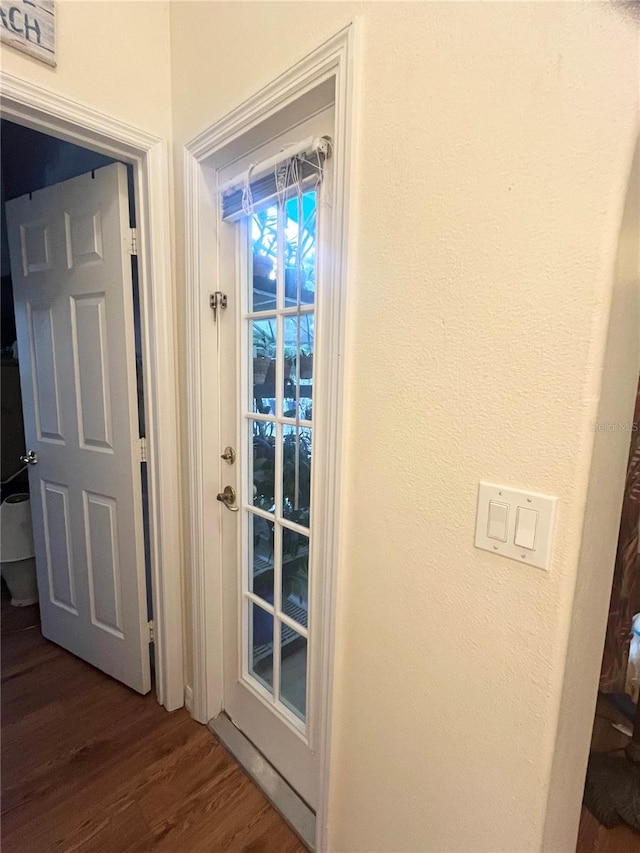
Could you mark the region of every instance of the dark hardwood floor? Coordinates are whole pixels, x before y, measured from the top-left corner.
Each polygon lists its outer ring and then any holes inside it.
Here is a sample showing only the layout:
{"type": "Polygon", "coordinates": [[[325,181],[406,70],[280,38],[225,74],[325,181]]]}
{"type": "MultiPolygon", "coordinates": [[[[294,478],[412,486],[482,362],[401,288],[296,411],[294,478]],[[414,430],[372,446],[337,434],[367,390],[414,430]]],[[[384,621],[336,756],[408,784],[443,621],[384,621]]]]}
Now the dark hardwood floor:
{"type": "MultiPolygon", "coordinates": [[[[14,608],[3,598],[1,616],[2,730],[2,782],[1,827],[2,853],[142,853],[146,851],[177,853],[301,853],[306,849],[214,736],[182,710],[169,714],[158,705],[153,694],[142,697],[41,637],[36,607],[14,608]]],[[[576,853],[640,853],[640,836],[624,825],[608,831],[583,808],[576,853]]],[[[610,720],[624,717],[600,701],[593,734],[595,747],[604,751],[624,746],[628,738],[611,728],[610,720]]]]}
{"type": "Polygon", "coordinates": [[[306,849],[208,729],[194,722],[184,709],[170,714],[158,705],[153,695],[140,696],[41,637],[37,620],[37,607],[17,609],[2,600],[2,853],[48,853],[53,850],[80,853],[135,853],[162,851],[168,853],[216,853],[222,851],[253,853],[301,853],[306,849]]]}

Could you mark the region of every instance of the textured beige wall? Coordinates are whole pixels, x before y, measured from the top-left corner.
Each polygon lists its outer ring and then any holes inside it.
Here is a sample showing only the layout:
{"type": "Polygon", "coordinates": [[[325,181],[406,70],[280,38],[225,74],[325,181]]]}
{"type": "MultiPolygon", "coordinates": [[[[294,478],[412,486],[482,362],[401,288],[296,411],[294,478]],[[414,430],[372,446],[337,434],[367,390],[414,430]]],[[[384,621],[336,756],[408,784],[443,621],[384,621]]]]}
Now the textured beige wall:
{"type": "MultiPolygon", "coordinates": [[[[180,200],[180,147],[357,15],[361,29],[358,165],[354,178],[355,227],[352,243],[344,544],[341,565],[330,812],[332,851],[536,851],[542,848],[551,778],[562,772],[565,812],[548,824],[547,849],[571,849],[597,670],[597,639],[581,664],[587,709],[577,710],[577,734],[566,725],[556,746],[568,756],[564,768],[552,768],[592,454],[591,424],[597,416],[617,242],[638,117],[638,26],[602,4],[518,3],[314,3],[178,2],[171,9],[174,136],[180,200]],[[548,574],[473,549],[477,481],[483,478],[560,495],[554,564],[548,574]]],[[[593,630],[601,637],[615,536],[615,512],[607,514],[599,573],[605,589],[592,589],[584,606],[593,608],[593,630]]],[[[616,405],[625,409],[634,365],[622,365],[616,405]]],[[[620,477],[624,447],[611,450],[611,472],[620,477]]],[[[619,501],[620,482],[603,484],[603,499],[619,501]]],[[[584,554],[581,573],[592,565],[584,554]]]]}
{"type": "Polygon", "coordinates": [[[167,139],[171,136],[169,40],[169,4],[164,0],[56,0],[57,56],[58,66],[53,68],[3,44],[0,48],[0,64],[4,70],[56,91],[167,139]]]}

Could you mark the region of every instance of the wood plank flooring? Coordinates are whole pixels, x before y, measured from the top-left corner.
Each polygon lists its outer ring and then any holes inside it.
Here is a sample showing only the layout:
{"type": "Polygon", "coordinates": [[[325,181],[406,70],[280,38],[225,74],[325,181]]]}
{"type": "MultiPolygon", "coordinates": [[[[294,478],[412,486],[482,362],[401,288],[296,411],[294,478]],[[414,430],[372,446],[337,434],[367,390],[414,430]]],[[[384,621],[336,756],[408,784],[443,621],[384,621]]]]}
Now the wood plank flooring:
{"type": "Polygon", "coordinates": [[[37,621],[37,607],[17,609],[2,601],[2,853],[90,853],[142,853],[147,850],[162,853],[302,853],[304,846],[212,734],[182,710],[168,715],[151,694],[143,698],[41,637],[37,621]]]}
{"type": "MultiPolygon", "coordinates": [[[[1,615],[2,725],[2,853],[211,853],[303,853],[305,848],[233,759],[206,728],[194,722],[184,709],[168,715],[151,694],[143,698],[48,641],[40,635],[37,608],[13,608],[3,599],[1,615]]],[[[624,825],[608,831],[583,808],[576,853],[640,853],[640,836],[624,825]]],[[[601,750],[620,748],[629,739],[610,728],[611,709],[599,702],[593,740],[601,750]]]]}

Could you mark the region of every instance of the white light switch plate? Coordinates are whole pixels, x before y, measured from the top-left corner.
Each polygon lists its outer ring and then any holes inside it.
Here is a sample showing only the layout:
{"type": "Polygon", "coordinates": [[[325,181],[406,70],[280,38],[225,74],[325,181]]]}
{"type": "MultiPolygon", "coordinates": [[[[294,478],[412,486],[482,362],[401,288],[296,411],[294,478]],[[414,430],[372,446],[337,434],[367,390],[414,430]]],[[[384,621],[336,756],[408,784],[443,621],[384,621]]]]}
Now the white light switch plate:
{"type": "MultiPolygon", "coordinates": [[[[479,483],[475,547],[540,568],[548,570],[550,565],[555,523],[557,497],[546,495],[485,482],[479,483]],[[518,507],[538,513],[536,529],[532,548],[520,547],[515,544],[518,507]],[[496,539],[496,522],[489,528],[489,504],[493,501],[495,505],[508,505],[506,524],[506,540],[502,537],[496,539]],[[489,537],[489,531],[495,535],[489,537]]],[[[530,521],[532,517],[530,513],[521,513],[520,519],[530,521]]],[[[529,531],[522,530],[519,538],[524,542],[531,537],[523,535],[529,531]]]]}

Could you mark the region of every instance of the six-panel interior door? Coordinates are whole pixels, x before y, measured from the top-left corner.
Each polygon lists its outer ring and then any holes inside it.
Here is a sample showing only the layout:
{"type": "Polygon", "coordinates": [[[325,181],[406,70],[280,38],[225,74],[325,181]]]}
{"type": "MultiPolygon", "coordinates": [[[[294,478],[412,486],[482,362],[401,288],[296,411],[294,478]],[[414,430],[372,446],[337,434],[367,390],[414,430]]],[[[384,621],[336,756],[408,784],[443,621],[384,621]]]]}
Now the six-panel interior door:
{"type": "MultiPolygon", "coordinates": [[[[236,282],[236,289],[229,293],[229,308],[219,316],[221,451],[230,444],[238,451],[235,463],[221,462],[220,489],[229,484],[237,489],[238,513],[221,506],[224,612],[224,708],[231,719],[310,806],[316,809],[318,789],[317,720],[317,687],[320,647],[318,602],[314,597],[322,567],[316,556],[321,529],[316,506],[319,485],[314,481],[315,455],[323,452],[316,442],[317,365],[316,315],[321,303],[322,274],[319,250],[330,207],[322,203],[323,186],[312,185],[284,200],[258,205],[252,215],[235,224],[223,223],[221,238],[221,278],[236,282]]],[[[298,136],[332,134],[333,111],[329,108],[304,125],[298,136]]],[[[291,133],[281,143],[292,142],[291,133]]],[[[327,165],[324,186],[329,184],[327,165]]]]}
{"type": "Polygon", "coordinates": [[[38,463],[28,466],[42,631],[46,637],[143,694],[150,689],[149,635],[147,626],[133,314],[132,277],[126,167],[114,164],[6,203],[27,449],[35,452],[38,463]]]}

